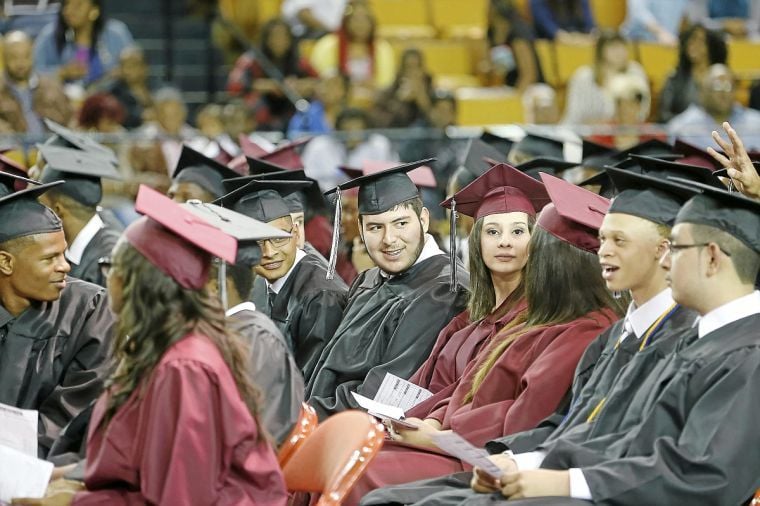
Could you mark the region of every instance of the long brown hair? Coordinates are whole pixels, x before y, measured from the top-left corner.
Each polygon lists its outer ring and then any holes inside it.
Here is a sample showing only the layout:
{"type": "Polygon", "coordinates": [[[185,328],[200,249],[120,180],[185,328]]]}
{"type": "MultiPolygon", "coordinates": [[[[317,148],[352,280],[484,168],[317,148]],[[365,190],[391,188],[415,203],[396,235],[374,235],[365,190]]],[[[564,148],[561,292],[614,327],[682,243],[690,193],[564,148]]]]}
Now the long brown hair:
{"type": "Polygon", "coordinates": [[[192,290],[183,288],[175,280],[158,269],[123,239],[116,246],[113,259],[113,267],[123,280],[122,301],[113,349],[115,372],[107,384],[112,391],[105,418],[109,420],[137,388],[145,388],[144,379],[148,378],[167,349],[191,332],[197,332],[209,338],[219,350],[225,362],[229,367],[241,396],[259,427],[259,436],[263,437],[265,433],[262,425],[258,424],[259,394],[249,379],[246,348],[241,339],[227,328],[224,311],[218,299],[208,293],[206,289],[192,290]]]}
{"type": "MultiPolygon", "coordinates": [[[[497,317],[501,317],[514,307],[525,295],[525,268],[521,274],[520,283],[499,308],[495,308],[496,298],[491,274],[482,257],[481,241],[484,218],[479,218],[476,222],[468,239],[469,249],[469,259],[470,287],[468,303],[468,309],[470,321],[474,322],[482,319],[491,314],[496,309],[500,310],[497,317]]],[[[531,234],[536,219],[528,214],[528,227],[531,234]]]]}
{"type": "Polygon", "coordinates": [[[465,398],[464,404],[471,402],[475,394],[487,375],[512,342],[532,329],[567,323],[582,317],[590,312],[606,308],[613,310],[621,317],[624,313],[624,308],[607,289],[603,280],[597,256],[573,246],[557,238],[540,227],[536,227],[531,238],[525,276],[527,309],[526,313],[503,329],[493,342],[497,343],[476,373],[471,389],[465,398]],[[520,330],[509,332],[519,323],[518,319],[526,323],[520,330]]]}

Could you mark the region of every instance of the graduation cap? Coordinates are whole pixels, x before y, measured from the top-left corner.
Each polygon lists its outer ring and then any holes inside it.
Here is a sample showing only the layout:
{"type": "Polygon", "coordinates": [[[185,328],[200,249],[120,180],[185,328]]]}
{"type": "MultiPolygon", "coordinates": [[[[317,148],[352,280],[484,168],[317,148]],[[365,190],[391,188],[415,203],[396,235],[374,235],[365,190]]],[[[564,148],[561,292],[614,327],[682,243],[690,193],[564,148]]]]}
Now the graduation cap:
{"type": "Polygon", "coordinates": [[[612,201],[608,213],[620,213],[639,217],[655,223],[672,226],[681,207],[686,201],[696,194],[699,190],[680,184],[672,182],[661,176],[638,174],[620,169],[608,168],[607,173],[617,189],[619,193],[612,201]]]}
{"type": "Polygon", "coordinates": [[[336,266],[341,218],[341,191],[359,188],[358,199],[358,210],[360,215],[370,215],[383,213],[388,211],[400,204],[420,196],[418,188],[408,175],[410,171],[433,162],[436,158],[430,158],[395,166],[373,174],[361,176],[343,183],[326,192],[325,195],[336,194],[333,236],[330,259],[328,265],[327,279],[333,279],[336,266]]]}
{"type": "Polygon", "coordinates": [[[290,237],[289,233],[229,209],[208,203],[203,203],[195,199],[179,205],[183,208],[214,226],[223,232],[236,238],[238,245],[235,264],[250,267],[257,266],[261,258],[261,250],[257,241],[278,238],[290,237]]]}
{"type": "Polygon", "coordinates": [[[59,180],[66,181],[57,190],[85,206],[94,207],[99,204],[102,198],[102,178],[120,180],[121,176],[117,168],[105,157],[98,153],[91,151],[83,151],[76,149],[51,145],[42,145],[39,149],[40,156],[47,162],[41,176],[41,183],[47,183],[59,180]]]}
{"type": "Polygon", "coordinates": [[[25,189],[29,183],[37,185],[41,184],[40,182],[9,172],[0,171],[0,198],[25,189]]]}
{"type": "Polygon", "coordinates": [[[694,187],[701,192],[683,205],[676,218],[675,223],[689,223],[713,227],[724,231],[742,242],[756,253],[760,254],[760,202],[746,197],[736,192],[732,192],[705,184],[671,176],[671,181],[694,187]]]}
{"type": "MultiPolygon", "coordinates": [[[[38,197],[54,187],[61,185],[64,181],[58,181],[27,188],[0,196],[0,244],[10,240],[31,235],[47,233],[62,231],[62,223],[59,217],[51,210],[37,201],[38,197]]],[[[15,179],[17,176],[3,174],[3,178],[15,179]]]]}
{"type": "Polygon", "coordinates": [[[518,165],[515,168],[520,171],[533,178],[539,180],[539,174],[541,171],[561,178],[561,173],[568,169],[575,167],[579,164],[566,161],[560,158],[539,157],[518,165]]]}
{"type": "Polygon", "coordinates": [[[346,166],[341,165],[337,168],[346,175],[350,179],[355,179],[365,174],[364,173],[363,169],[346,166]]]}
{"type": "Polygon", "coordinates": [[[583,250],[596,254],[600,245],[598,237],[598,230],[609,207],[610,200],[549,174],[541,173],[541,179],[545,185],[551,199],[551,203],[545,206],[537,220],[537,225],[561,240],[583,250]]]}
{"type": "Polygon", "coordinates": [[[114,165],[118,166],[119,162],[113,150],[95,141],[91,137],[72,130],[49,119],[45,118],[44,121],[48,129],[55,134],[43,144],[63,147],[67,147],[99,154],[105,158],[114,165]]]}
{"type": "Polygon", "coordinates": [[[238,138],[239,143],[244,156],[248,157],[257,158],[262,157],[270,152],[252,140],[246,135],[241,133],[238,138]]]}
{"type": "Polygon", "coordinates": [[[673,146],[664,141],[656,139],[649,139],[633,146],[625,150],[620,151],[619,156],[622,159],[626,158],[631,155],[640,155],[654,157],[661,157],[661,155],[675,155],[673,146]]]}
{"type": "Polygon", "coordinates": [[[293,193],[307,188],[311,183],[301,181],[269,180],[264,181],[256,179],[252,179],[212,203],[232,209],[237,212],[249,217],[265,223],[290,215],[290,210],[284,197],[293,193]]]}
{"type": "MultiPolygon", "coordinates": [[[[408,172],[408,176],[417,187],[433,188],[437,188],[437,182],[435,176],[431,167],[427,165],[422,165],[408,172]]],[[[363,175],[369,175],[374,174],[393,167],[397,166],[399,162],[391,161],[365,160],[362,164],[363,175]]]]}
{"type": "Polygon", "coordinates": [[[299,181],[309,184],[302,189],[293,192],[283,197],[290,210],[291,213],[305,212],[306,207],[312,210],[320,210],[325,208],[325,200],[315,180],[307,176],[303,169],[295,170],[288,170],[282,169],[270,172],[258,173],[253,175],[226,180],[223,182],[226,191],[230,192],[243,186],[254,180],[263,181],[270,181],[274,180],[285,181],[299,181]]]}
{"type": "Polygon", "coordinates": [[[506,163],[506,156],[496,149],[479,139],[470,139],[466,147],[464,160],[462,166],[474,176],[477,177],[483,174],[494,165],[498,163],[506,163]]]}
{"type": "MultiPolygon", "coordinates": [[[[578,186],[599,186],[598,194],[606,198],[612,198],[616,193],[616,189],[605,170],[599,172],[578,183],[578,186]]],[[[626,153],[622,152],[612,156],[612,160],[601,167],[605,169],[611,167],[636,173],[641,173],[642,171],[640,159],[626,153]]],[[[666,160],[675,160],[680,159],[683,155],[670,153],[664,153],[656,156],[657,159],[666,160]]]]}
{"type": "Polygon", "coordinates": [[[181,153],[172,177],[172,179],[178,182],[188,182],[196,184],[213,195],[216,199],[225,194],[224,185],[223,187],[222,180],[238,177],[239,173],[220,163],[183,144],[181,153]]]}
{"type": "Polygon", "coordinates": [[[501,154],[501,158],[506,158],[515,142],[510,139],[502,137],[487,131],[485,131],[480,135],[480,140],[492,147],[501,154]]]}
{"type": "Polygon", "coordinates": [[[701,166],[693,165],[688,165],[678,162],[670,161],[646,156],[632,155],[631,158],[637,162],[640,168],[642,174],[656,175],[656,177],[666,178],[670,176],[682,178],[695,181],[713,186],[718,188],[725,189],[725,185],[720,180],[712,171],[701,166]]]}
{"type": "Polygon", "coordinates": [[[278,147],[273,151],[260,156],[265,160],[280,165],[291,170],[303,168],[303,162],[299,154],[299,150],[307,143],[311,140],[311,137],[305,137],[278,147]]]}
{"type": "Polygon", "coordinates": [[[25,189],[28,183],[31,182],[37,184],[41,184],[41,183],[27,178],[27,169],[11,158],[0,153],[0,174],[9,174],[16,177],[8,188],[13,191],[19,191],[25,189]]]}
{"type": "Polygon", "coordinates": [[[701,166],[713,170],[719,169],[721,166],[707,151],[680,139],[676,139],[674,146],[674,151],[684,157],[680,159],[680,163],[701,166]]]}
{"type": "Polygon", "coordinates": [[[546,157],[563,159],[564,155],[564,142],[560,140],[529,132],[518,142],[513,146],[512,150],[532,157],[546,157]]]}
{"type": "Polygon", "coordinates": [[[609,156],[614,153],[618,153],[617,149],[591,141],[591,140],[584,138],[582,141],[582,153],[581,157],[584,162],[584,166],[586,160],[593,157],[604,156],[609,156]]]}

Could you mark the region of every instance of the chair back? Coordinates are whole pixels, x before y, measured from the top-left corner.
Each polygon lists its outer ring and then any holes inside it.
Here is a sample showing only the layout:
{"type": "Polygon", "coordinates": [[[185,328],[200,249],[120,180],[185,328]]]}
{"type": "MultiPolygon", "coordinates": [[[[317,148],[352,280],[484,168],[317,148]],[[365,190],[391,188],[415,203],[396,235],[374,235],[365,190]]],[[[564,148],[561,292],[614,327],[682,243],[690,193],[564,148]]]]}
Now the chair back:
{"type": "Polygon", "coordinates": [[[318,417],[316,412],[313,407],[304,402],[301,406],[299,417],[296,423],[287,438],[281,445],[278,451],[278,460],[280,467],[284,467],[287,462],[306,439],[310,435],[314,432],[318,424],[318,417]]]}
{"type": "Polygon", "coordinates": [[[382,446],[384,438],[384,428],[371,416],[358,410],[348,410],[332,416],[318,426],[316,430],[295,452],[285,465],[283,469],[286,484],[290,492],[308,492],[321,494],[316,506],[335,506],[340,504],[382,446]]]}

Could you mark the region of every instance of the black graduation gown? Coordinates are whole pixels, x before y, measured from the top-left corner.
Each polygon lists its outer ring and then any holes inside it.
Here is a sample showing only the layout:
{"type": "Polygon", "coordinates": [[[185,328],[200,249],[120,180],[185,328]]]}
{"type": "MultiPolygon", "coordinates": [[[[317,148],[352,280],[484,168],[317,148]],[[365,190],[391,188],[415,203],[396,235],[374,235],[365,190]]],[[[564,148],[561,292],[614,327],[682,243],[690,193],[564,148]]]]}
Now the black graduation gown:
{"type": "Polygon", "coordinates": [[[101,394],[106,369],[104,365],[109,349],[114,318],[107,304],[105,289],[73,278],[68,278],[66,287],[57,301],[32,304],[15,319],[0,304],[0,402],[24,409],[35,409],[39,411],[39,452],[41,457],[45,456],[62,428],[78,413],[84,409],[101,394]]]}
{"type": "Polygon", "coordinates": [[[365,388],[364,381],[368,376],[381,377],[388,372],[406,379],[414,373],[428,356],[441,329],[465,307],[470,276],[458,262],[458,285],[455,292],[450,291],[450,268],[448,256],[436,255],[414,265],[402,274],[386,279],[377,267],[361,273],[352,285],[344,317],[333,339],[322,353],[315,373],[307,383],[306,393],[310,404],[315,408],[321,419],[339,411],[358,407],[350,392],[355,391],[372,398],[375,392],[365,388]]]}
{"type": "Polygon", "coordinates": [[[257,309],[272,320],[284,336],[303,375],[304,380],[308,381],[314,370],[321,353],[333,336],[341,321],[346,303],[347,286],[339,279],[326,280],[326,267],[318,257],[306,254],[294,268],[284,285],[274,299],[270,312],[265,280],[257,277],[253,293],[253,301],[257,309]]]}
{"type": "Polygon", "coordinates": [[[85,248],[82,255],[81,261],[77,264],[70,262],[71,266],[70,276],[77,278],[105,287],[105,278],[99,265],[98,260],[103,257],[110,257],[112,249],[120,237],[123,229],[116,226],[112,220],[107,220],[103,219],[104,225],[91,240],[85,248]]]}
{"type": "Polygon", "coordinates": [[[250,369],[253,380],[262,393],[263,401],[261,420],[264,425],[277,444],[281,443],[287,436],[298,419],[304,396],[304,383],[301,374],[281,333],[270,319],[260,312],[248,309],[242,309],[229,317],[232,328],[245,338],[250,347],[250,369]]]}

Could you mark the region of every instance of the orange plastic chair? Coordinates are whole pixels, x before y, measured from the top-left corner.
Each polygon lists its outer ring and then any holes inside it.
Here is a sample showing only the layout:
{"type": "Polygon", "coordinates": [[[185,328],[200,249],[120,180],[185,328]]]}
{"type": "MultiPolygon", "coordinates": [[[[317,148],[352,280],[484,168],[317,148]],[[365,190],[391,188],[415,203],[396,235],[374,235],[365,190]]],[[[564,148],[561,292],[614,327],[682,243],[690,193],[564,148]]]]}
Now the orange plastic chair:
{"type": "Polygon", "coordinates": [[[760,489],[758,489],[753,497],[752,501],[750,502],[750,506],[760,506],[760,489]]]}
{"type": "Polygon", "coordinates": [[[340,504],[382,446],[384,438],[384,428],[371,416],[358,410],[350,410],[334,415],[318,426],[316,430],[296,451],[283,468],[286,485],[290,492],[308,492],[321,494],[316,506],[336,506],[340,504]]]}
{"type": "Polygon", "coordinates": [[[278,460],[280,467],[284,467],[287,462],[308,437],[315,431],[318,425],[318,417],[316,411],[308,403],[302,403],[299,418],[288,437],[281,445],[278,451],[278,460]]]}

